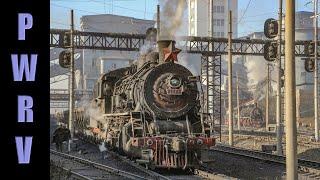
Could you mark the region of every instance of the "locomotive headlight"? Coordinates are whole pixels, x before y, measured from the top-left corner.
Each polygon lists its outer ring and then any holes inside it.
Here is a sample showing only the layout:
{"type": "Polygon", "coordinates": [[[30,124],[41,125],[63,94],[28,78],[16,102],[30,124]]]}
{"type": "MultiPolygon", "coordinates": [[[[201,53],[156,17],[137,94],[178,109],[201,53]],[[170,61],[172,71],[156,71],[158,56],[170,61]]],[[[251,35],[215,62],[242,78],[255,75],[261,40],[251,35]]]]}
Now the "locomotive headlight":
{"type": "Polygon", "coordinates": [[[170,85],[173,87],[177,87],[181,86],[181,80],[180,79],[176,77],[172,77],[170,80],[170,85]]]}

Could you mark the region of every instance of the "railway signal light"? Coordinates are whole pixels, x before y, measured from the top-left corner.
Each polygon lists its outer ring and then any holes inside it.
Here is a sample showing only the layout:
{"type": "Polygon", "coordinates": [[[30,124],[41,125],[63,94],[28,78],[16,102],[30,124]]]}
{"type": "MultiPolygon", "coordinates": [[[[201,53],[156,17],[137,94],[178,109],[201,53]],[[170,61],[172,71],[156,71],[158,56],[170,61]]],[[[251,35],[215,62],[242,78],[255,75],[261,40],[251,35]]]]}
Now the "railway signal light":
{"type": "MultiPolygon", "coordinates": [[[[306,44],[305,45],[305,54],[308,56],[314,56],[315,54],[315,42],[310,42],[306,44]]],[[[318,57],[320,55],[319,50],[317,51],[318,53],[318,57]]],[[[319,47],[319,44],[318,45],[319,47]]]]}
{"type": "Polygon", "coordinates": [[[278,21],[272,18],[270,18],[266,20],[264,26],[264,35],[268,38],[272,39],[276,37],[278,34],[278,25],[279,27],[278,21]]]}
{"type": "Polygon", "coordinates": [[[71,52],[67,50],[63,51],[59,54],[59,65],[64,68],[68,68],[70,67],[71,57],[71,52]]]}
{"type": "Polygon", "coordinates": [[[277,45],[278,47],[277,43],[271,42],[267,42],[264,46],[264,58],[268,61],[273,61],[277,59],[277,53],[278,55],[277,49],[277,45]]]}
{"type": "Polygon", "coordinates": [[[305,70],[308,72],[314,72],[315,66],[315,62],[313,58],[309,58],[305,59],[305,70]]]}
{"type": "Polygon", "coordinates": [[[59,42],[62,47],[66,48],[70,47],[71,43],[71,36],[70,32],[66,32],[60,35],[60,37],[59,42]]]}

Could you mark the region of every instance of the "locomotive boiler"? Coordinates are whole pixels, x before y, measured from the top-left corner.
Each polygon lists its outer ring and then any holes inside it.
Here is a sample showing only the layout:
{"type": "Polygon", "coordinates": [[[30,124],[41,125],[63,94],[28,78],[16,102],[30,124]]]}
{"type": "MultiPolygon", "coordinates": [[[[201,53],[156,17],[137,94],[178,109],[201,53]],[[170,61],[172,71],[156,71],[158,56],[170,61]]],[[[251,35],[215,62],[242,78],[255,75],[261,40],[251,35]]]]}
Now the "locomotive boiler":
{"type": "Polygon", "coordinates": [[[177,54],[181,51],[175,47],[175,42],[170,40],[164,40],[157,43],[158,51],[150,50],[142,56],[129,67],[117,69],[104,74],[99,78],[95,86],[94,97],[90,106],[76,111],[75,130],[77,134],[83,138],[92,139],[99,142],[104,141],[111,147],[123,153],[132,158],[136,159],[136,162],[155,168],[176,168],[180,169],[193,168],[206,158],[206,154],[208,149],[215,144],[215,138],[209,137],[204,128],[209,126],[200,120],[199,111],[200,105],[198,88],[196,79],[187,68],[174,62],[178,60],[177,54]],[[95,109],[94,113],[84,113],[89,109],[95,109]]]}

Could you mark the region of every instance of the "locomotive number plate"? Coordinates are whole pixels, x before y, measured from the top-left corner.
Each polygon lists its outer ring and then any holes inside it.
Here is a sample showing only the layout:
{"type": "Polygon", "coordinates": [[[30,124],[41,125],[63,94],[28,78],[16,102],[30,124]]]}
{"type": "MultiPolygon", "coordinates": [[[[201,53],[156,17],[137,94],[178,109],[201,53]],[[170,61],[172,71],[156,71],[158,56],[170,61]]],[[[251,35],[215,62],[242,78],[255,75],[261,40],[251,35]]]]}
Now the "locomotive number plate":
{"type": "Polygon", "coordinates": [[[181,88],[177,89],[173,89],[169,88],[167,90],[167,94],[170,95],[182,95],[182,89],[181,88]]]}

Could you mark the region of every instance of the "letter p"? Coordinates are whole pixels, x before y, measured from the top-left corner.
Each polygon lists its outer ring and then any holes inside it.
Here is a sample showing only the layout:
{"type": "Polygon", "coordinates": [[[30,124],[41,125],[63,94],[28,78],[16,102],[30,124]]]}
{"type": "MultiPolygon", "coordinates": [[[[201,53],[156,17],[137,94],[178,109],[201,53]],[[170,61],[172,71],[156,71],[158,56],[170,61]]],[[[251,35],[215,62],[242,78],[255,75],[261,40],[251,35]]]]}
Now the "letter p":
{"type": "Polygon", "coordinates": [[[19,13],[18,16],[18,40],[25,40],[25,33],[26,29],[31,29],[31,28],[33,25],[33,18],[31,14],[27,13],[19,13]]]}

